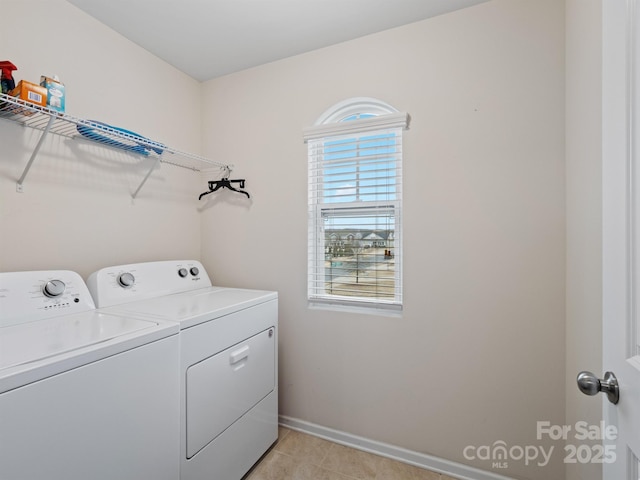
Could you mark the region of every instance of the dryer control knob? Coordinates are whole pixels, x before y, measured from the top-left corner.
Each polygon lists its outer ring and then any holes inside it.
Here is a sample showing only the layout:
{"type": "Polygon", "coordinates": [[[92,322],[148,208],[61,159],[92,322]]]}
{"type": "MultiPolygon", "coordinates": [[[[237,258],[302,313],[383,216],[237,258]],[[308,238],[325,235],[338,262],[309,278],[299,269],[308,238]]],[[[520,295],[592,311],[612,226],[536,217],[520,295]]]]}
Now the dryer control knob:
{"type": "Polygon", "coordinates": [[[131,273],[127,272],[126,272],[119,275],[117,280],[119,285],[124,288],[129,288],[133,286],[135,282],[135,278],[131,273]]]}
{"type": "Polygon", "coordinates": [[[51,280],[47,281],[43,288],[43,294],[50,298],[57,297],[63,294],[66,287],[65,283],[60,280],[51,280]]]}
{"type": "Polygon", "coordinates": [[[188,272],[186,268],[180,268],[178,271],[178,275],[182,278],[186,277],[188,274],[188,272]]]}
{"type": "Polygon", "coordinates": [[[197,276],[199,273],[199,269],[196,267],[191,267],[190,270],[191,275],[193,276],[197,276]]]}

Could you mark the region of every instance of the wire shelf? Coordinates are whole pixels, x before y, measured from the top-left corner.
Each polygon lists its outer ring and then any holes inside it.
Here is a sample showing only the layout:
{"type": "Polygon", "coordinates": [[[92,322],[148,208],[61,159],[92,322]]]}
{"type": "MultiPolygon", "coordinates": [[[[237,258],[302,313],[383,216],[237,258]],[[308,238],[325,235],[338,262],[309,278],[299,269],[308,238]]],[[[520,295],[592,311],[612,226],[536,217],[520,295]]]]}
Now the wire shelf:
{"type": "MultiPolygon", "coordinates": [[[[126,151],[133,154],[155,159],[159,162],[198,172],[207,167],[214,166],[230,171],[233,166],[214,161],[201,156],[180,151],[132,132],[105,124],[99,121],[82,119],[65,113],[61,113],[5,94],[0,94],[0,119],[6,119],[20,124],[41,131],[42,135],[17,185],[17,190],[22,192],[22,185],[46,135],[50,133],[72,139],[87,139],[108,147],[126,151]]],[[[135,197],[157,164],[154,165],[132,196],[135,197]]]]}

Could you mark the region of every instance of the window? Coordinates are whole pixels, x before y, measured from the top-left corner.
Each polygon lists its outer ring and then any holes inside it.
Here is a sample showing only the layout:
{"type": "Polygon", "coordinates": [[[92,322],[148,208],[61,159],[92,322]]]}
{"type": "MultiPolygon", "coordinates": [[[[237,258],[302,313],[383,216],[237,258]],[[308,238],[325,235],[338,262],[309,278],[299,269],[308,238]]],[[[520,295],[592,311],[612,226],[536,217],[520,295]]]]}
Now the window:
{"type": "Polygon", "coordinates": [[[399,311],[402,307],[402,136],[409,123],[410,117],[375,99],[354,99],[337,105],[324,114],[313,127],[305,129],[304,136],[308,145],[309,179],[308,280],[308,298],[312,306],[353,307],[399,311]]]}

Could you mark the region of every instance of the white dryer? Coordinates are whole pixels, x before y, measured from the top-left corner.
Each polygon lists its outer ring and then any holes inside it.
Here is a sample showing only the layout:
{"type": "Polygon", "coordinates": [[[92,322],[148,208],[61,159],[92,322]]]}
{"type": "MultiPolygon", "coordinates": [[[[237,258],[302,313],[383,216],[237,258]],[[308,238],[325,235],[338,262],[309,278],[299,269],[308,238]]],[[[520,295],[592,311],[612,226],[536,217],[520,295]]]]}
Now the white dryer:
{"type": "Polygon", "coordinates": [[[278,438],[277,344],[278,322],[278,297],[276,292],[218,287],[213,286],[203,266],[198,261],[162,261],[109,267],[94,273],[88,278],[88,285],[98,306],[102,311],[133,318],[176,322],[180,325],[181,431],[180,441],[181,465],[181,480],[240,480],[278,438]]]}
{"type": "Polygon", "coordinates": [[[97,311],[85,283],[78,274],[70,271],[33,271],[26,272],[0,273],[0,478],[9,480],[105,480],[176,479],[179,474],[179,460],[177,456],[179,423],[176,419],[179,409],[179,330],[173,323],[109,315],[97,311]]]}

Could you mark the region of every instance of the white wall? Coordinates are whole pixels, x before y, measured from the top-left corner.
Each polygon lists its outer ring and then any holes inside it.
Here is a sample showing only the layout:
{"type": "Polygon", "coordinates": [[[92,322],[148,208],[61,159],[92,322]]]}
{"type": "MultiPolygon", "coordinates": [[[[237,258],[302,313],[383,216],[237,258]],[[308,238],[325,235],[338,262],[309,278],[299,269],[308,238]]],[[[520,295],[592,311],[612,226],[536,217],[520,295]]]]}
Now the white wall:
{"type": "MultiPolygon", "coordinates": [[[[138,261],[179,258],[198,258],[200,253],[200,219],[197,210],[197,194],[207,186],[191,171],[165,166],[154,173],[135,201],[131,197],[145,173],[145,166],[123,154],[110,152],[86,143],[53,137],[47,139],[24,184],[25,193],[16,193],[16,181],[20,176],[39,135],[33,130],[0,119],[0,271],[36,269],[68,268],[85,275],[103,266],[138,261]]],[[[200,84],[86,15],[63,0],[1,0],[2,19],[22,19],[3,22],[0,34],[3,60],[10,60],[19,68],[14,77],[38,83],[41,74],[58,75],[67,88],[67,113],[83,118],[94,119],[134,131],[184,151],[199,153],[201,136],[200,84]]]]}
{"type": "MultiPolygon", "coordinates": [[[[571,426],[580,420],[597,426],[602,419],[602,397],[586,397],[577,390],[576,377],[581,370],[589,370],[602,375],[602,173],[602,81],[602,0],[567,0],[566,65],[566,151],[567,247],[566,376],[566,423],[571,426]]],[[[602,466],[596,463],[567,464],[566,480],[602,480],[602,466]]],[[[570,436],[568,443],[577,444],[570,436]]]]}
{"type": "Polygon", "coordinates": [[[564,477],[562,444],[536,439],[536,421],[565,422],[565,353],[564,3],[556,0],[495,0],[478,6],[216,79],[204,84],[204,154],[238,165],[233,176],[246,178],[251,201],[229,192],[210,199],[203,209],[203,260],[217,284],[275,289],[280,292],[281,414],[489,470],[491,461],[467,461],[462,453],[466,445],[491,445],[500,439],[510,445],[556,447],[550,466],[540,468],[515,460],[499,473],[533,479],[560,479],[564,477]],[[306,303],[306,151],[301,132],[336,102],[355,96],[374,96],[413,116],[411,127],[405,137],[405,244],[405,307],[402,319],[308,310],[306,303]]]}

